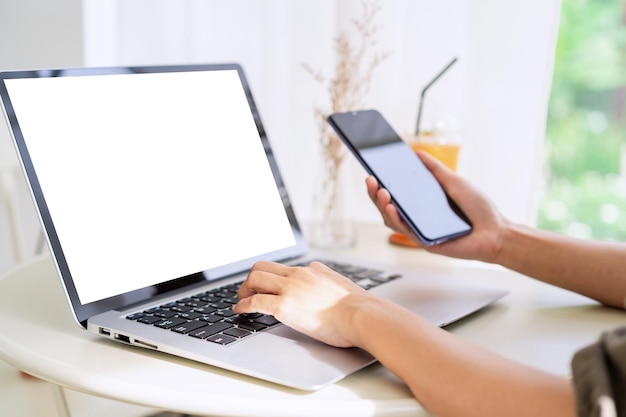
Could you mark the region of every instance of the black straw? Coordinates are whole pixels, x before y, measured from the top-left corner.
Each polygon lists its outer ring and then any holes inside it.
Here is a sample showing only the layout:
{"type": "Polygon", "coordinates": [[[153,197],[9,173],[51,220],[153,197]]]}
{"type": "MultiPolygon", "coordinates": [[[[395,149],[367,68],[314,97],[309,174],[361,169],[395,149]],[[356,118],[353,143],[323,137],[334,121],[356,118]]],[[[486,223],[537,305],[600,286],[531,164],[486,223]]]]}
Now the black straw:
{"type": "Polygon", "coordinates": [[[457,61],[457,57],[455,57],[450,63],[437,74],[433,80],[432,80],[425,86],[421,92],[420,101],[418,111],[416,127],[415,133],[416,137],[420,131],[420,124],[422,112],[422,108],[426,91],[457,61]]]}

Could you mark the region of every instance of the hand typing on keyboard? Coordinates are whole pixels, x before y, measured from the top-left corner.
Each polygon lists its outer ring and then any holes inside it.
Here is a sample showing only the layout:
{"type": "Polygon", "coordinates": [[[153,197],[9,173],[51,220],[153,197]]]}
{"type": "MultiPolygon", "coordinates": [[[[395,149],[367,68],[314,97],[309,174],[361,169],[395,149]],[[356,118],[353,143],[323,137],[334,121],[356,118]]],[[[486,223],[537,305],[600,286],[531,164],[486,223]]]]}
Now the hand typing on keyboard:
{"type": "Polygon", "coordinates": [[[238,293],[239,301],[232,309],[237,314],[257,312],[272,315],[285,324],[295,329],[334,346],[343,347],[355,346],[357,344],[350,334],[353,311],[358,311],[353,306],[378,300],[352,281],[320,262],[313,262],[307,266],[292,267],[270,262],[257,262],[251,270],[247,279],[241,286],[238,293]]]}

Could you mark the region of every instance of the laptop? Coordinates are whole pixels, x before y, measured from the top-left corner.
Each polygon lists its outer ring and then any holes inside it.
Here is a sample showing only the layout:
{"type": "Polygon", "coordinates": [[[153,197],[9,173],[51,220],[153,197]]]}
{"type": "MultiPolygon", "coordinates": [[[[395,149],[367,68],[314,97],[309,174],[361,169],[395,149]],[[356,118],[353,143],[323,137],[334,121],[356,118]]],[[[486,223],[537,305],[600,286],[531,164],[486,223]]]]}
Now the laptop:
{"type": "Polygon", "coordinates": [[[262,259],[299,265],[318,258],[381,297],[387,297],[419,313],[438,326],[444,326],[485,307],[507,293],[501,289],[462,284],[460,278],[356,260],[339,259],[331,253],[310,252],[286,190],[242,67],[236,64],[192,65],[15,71],[0,73],[0,98],[59,277],[77,323],[92,334],[117,342],[175,355],[300,390],[313,391],[333,383],[375,362],[375,358],[362,350],[333,348],[299,333],[278,322],[274,317],[260,314],[234,315],[230,307],[236,302],[236,291],[254,262],[262,259]]]}

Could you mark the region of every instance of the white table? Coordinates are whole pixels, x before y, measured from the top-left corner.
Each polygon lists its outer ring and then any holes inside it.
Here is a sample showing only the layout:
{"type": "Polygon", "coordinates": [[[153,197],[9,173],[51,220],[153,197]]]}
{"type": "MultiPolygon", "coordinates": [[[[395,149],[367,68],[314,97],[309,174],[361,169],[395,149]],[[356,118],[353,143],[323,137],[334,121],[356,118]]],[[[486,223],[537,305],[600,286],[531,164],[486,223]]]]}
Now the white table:
{"type": "MultiPolygon", "coordinates": [[[[246,416],[417,416],[428,415],[414,399],[404,384],[379,364],[373,365],[334,385],[311,394],[284,388],[234,373],[159,353],[119,344],[90,335],[73,321],[57,276],[50,259],[43,257],[14,269],[0,280],[0,357],[17,368],[60,386],[100,397],[193,415],[246,416]]],[[[585,298],[535,281],[504,269],[474,262],[454,260],[428,254],[421,250],[397,247],[387,244],[388,229],[377,225],[359,225],[357,247],[345,250],[347,254],[431,270],[450,269],[469,279],[496,282],[509,288],[511,293],[492,306],[450,327],[450,331],[508,357],[553,373],[568,375],[570,357],[579,348],[594,341],[601,332],[626,323],[626,313],[607,308],[585,298]]]]}

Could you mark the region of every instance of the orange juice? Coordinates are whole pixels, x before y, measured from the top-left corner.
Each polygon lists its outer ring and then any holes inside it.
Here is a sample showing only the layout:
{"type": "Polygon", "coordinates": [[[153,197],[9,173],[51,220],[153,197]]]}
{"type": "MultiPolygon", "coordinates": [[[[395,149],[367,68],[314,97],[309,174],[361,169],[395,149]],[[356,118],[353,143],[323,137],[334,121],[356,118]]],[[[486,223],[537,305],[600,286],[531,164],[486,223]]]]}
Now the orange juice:
{"type": "Polygon", "coordinates": [[[415,141],[408,143],[415,152],[419,150],[424,151],[440,161],[449,168],[456,171],[460,146],[457,144],[451,144],[420,141],[415,141]]]}

